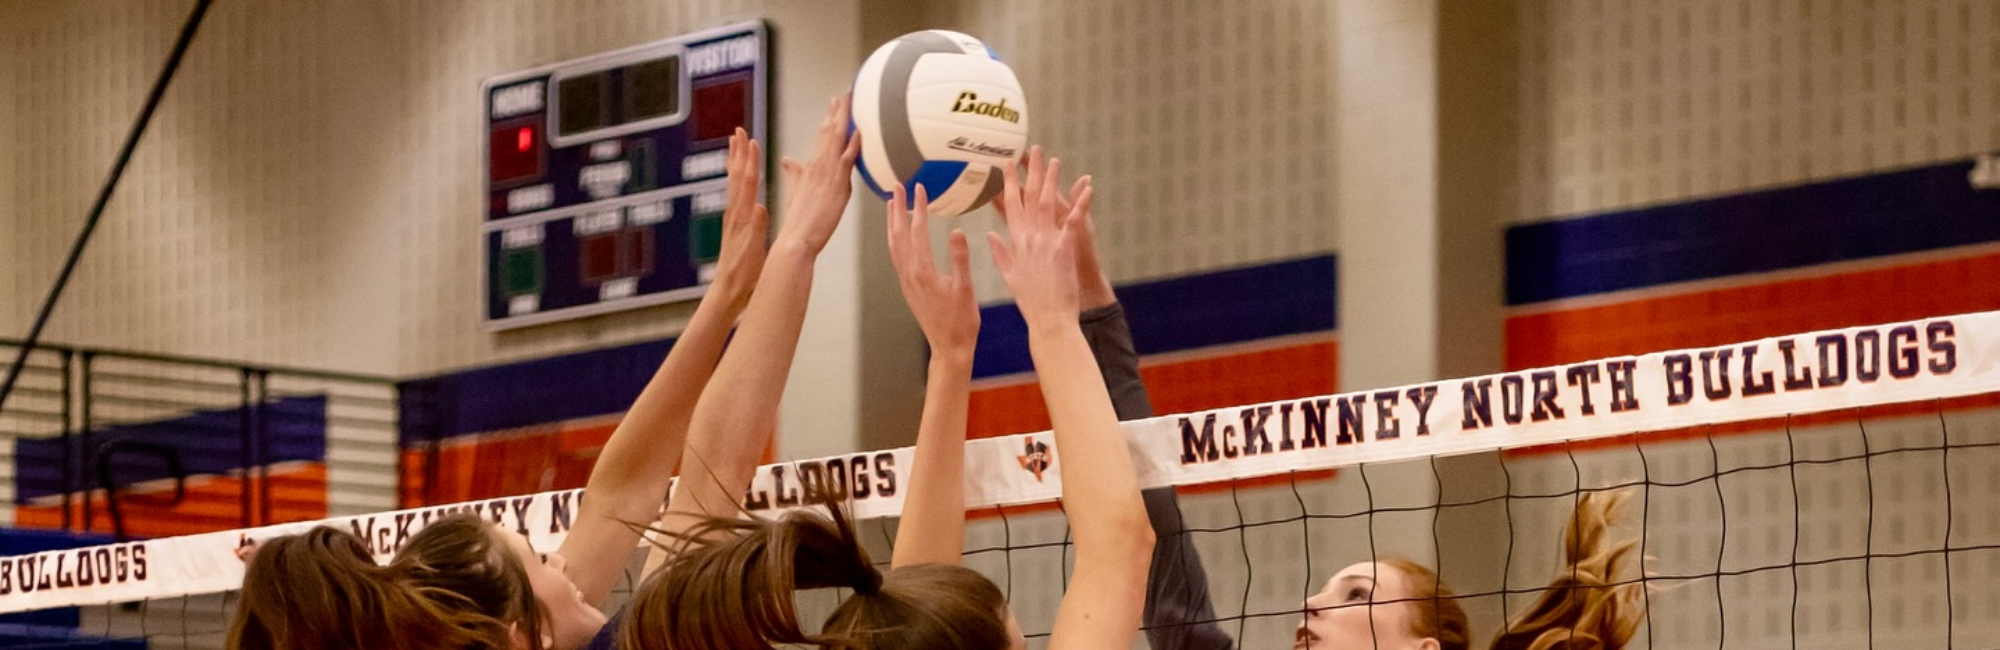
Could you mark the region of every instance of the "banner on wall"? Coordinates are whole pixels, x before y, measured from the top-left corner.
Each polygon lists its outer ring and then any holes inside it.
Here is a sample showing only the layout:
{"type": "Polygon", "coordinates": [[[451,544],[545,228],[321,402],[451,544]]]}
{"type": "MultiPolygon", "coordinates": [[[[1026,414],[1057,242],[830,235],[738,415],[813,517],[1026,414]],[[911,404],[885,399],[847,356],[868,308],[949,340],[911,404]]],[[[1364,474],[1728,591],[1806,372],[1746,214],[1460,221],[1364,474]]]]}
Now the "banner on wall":
{"type": "MultiPolygon", "coordinates": [[[[1886,404],[1944,399],[2000,391],[2000,311],[1771,338],[1748,343],[1599,360],[1554,367],[1158,417],[1123,424],[1142,487],[1192,485],[1394,460],[1524,447],[1886,404]]],[[[327,525],[354,532],[384,561],[437,516],[469,511],[523,537],[543,553],[557,549],[573,525],[583,497],[579,489],[351,517],[0,558],[0,613],[227,591],[238,587],[243,575],[242,550],[261,540],[327,525]]],[[[911,473],[911,447],[768,465],[759,469],[745,498],[744,510],[762,517],[830,501],[844,502],[857,520],[899,515],[911,473]]],[[[967,509],[1042,503],[1059,499],[1064,458],[1052,433],[1040,432],[966,442],[967,509]]]]}

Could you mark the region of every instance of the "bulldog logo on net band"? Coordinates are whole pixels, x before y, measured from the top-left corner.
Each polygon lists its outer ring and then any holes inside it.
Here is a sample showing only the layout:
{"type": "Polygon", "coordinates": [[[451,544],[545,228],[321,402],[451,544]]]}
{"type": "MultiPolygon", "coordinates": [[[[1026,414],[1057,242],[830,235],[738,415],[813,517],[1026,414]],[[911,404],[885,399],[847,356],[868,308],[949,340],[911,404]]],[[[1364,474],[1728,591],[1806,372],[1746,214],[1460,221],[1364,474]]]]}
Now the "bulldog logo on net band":
{"type": "Polygon", "coordinates": [[[1024,454],[1016,457],[1023,469],[1031,473],[1038,483],[1043,481],[1043,473],[1050,468],[1054,460],[1054,454],[1046,444],[1037,441],[1031,437],[1026,439],[1024,454]]]}

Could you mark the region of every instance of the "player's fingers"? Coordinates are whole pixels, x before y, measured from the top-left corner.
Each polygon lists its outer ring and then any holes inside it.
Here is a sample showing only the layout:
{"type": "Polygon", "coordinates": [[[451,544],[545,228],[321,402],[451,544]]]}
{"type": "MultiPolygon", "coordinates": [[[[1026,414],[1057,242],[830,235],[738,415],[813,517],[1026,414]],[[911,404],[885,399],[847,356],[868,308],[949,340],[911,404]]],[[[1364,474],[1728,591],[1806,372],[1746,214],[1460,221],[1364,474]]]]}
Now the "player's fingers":
{"type": "Polygon", "coordinates": [[[839,97],[829,98],[827,113],[815,138],[815,159],[822,159],[833,154],[837,141],[837,133],[843,130],[836,121],[839,110],[839,97]]]}
{"type": "Polygon", "coordinates": [[[1021,198],[1020,173],[1018,167],[1018,161],[1011,161],[1001,167],[1003,186],[999,202],[1005,207],[1000,208],[1003,219],[1012,231],[1012,215],[1020,215],[1022,205],[1021,198]]]}
{"type": "Polygon", "coordinates": [[[1063,202],[1066,209],[1072,206],[1078,202],[1082,192],[1091,185],[1092,176],[1086,174],[1081,176],[1073,183],[1071,188],[1063,202]]]}
{"type": "MultiPolygon", "coordinates": [[[[1066,215],[1073,206],[1074,194],[1058,194],[1056,197],[1056,206],[1058,210],[1058,214],[1062,214],[1066,215]]],[[[1057,179],[1051,178],[1049,184],[1052,186],[1058,184],[1057,179]]]]}
{"type": "Polygon", "coordinates": [[[952,263],[952,277],[956,283],[968,286],[970,282],[969,261],[969,245],[967,237],[963,231],[955,229],[949,235],[948,245],[952,263]]]}
{"type": "Polygon", "coordinates": [[[1089,233],[1089,227],[1088,218],[1090,206],[1094,198],[1094,188],[1085,187],[1074,206],[1065,217],[1064,229],[1073,231],[1080,236],[1089,233]]]}
{"type": "Polygon", "coordinates": [[[849,145],[852,138],[847,126],[846,102],[844,96],[835,96],[829,108],[828,123],[822,134],[822,154],[827,158],[842,155],[843,149],[849,145]]]}
{"type": "Polygon", "coordinates": [[[888,241],[893,256],[897,255],[905,235],[908,217],[905,208],[905,197],[901,185],[895,185],[890,188],[891,196],[886,205],[887,209],[888,241]]]}
{"type": "Polygon", "coordinates": [[[929,235],[929,206],[927,189],[919,183],[915,191],[915,207],[907,236],[917,258],[927,266],[930,271],[935,272],[934,252],[929,235]]]}
{"type": "Polygon", "coordinates": [[[1013,259],[1008,245],[998,233],[988,231],[987,239],[992,252],[995,264],[1004,276],[1011,275],[1013,266],[1013,259]]]}
{"type": "Polygon", "coordinates": [[[743,154],[744,142],[744,130],[738,126],[729,137],[726,170],[733,173],[738,170],[743,154]]]}
{"type": "Polygon", "coordinates": [[[841,161],[844,166],[851,168],[858,158],[860,151],[860,142],[858,131],[849,135],[843,152],[841,157],[841,161]]]}
{"type": "Polygon", "coordinates": [[[1007,209],[1007,202],[1004,196],[995,196],[990,203],[1000,218],[1003,224],[1007,223],[1009,217],[1007,209]]]}
{"type": "Polygon", "coordinates": [[[745,160],[748,154],[748,147],[743,129],[739,128],[730,136],[726,169],[726,211],[731,212],[742,210],[750,205],[746,195],[751,193],[748,189],[748,166],[745,160]]]}
{"type": "MultiPolygon", "coordinates": [[[[1060,193],[1054,182],[1043,182],[1039,188],[1040,194],[1038,198],[1042,209],[1038,211],[1047,220],[1043,223],[1049,227],[1060,227],[1064,213],[1058,211],[1058,202],[1060,193]]],[[[1058,177],[1061,167],[1060,159],[1051,157],[1046,164],[1044,180],[1048,181],[1058,177]]]]}
{"type": "Polygon", "coordinates": [[[1026,201],[1032,204],[1039,200],[1040,188],[1044,181],[1045,167],[1045,161],[1042,148],[1038,145],[1030,147],[1027,162],[1026,176],[1023,185],[1026,201]]]}

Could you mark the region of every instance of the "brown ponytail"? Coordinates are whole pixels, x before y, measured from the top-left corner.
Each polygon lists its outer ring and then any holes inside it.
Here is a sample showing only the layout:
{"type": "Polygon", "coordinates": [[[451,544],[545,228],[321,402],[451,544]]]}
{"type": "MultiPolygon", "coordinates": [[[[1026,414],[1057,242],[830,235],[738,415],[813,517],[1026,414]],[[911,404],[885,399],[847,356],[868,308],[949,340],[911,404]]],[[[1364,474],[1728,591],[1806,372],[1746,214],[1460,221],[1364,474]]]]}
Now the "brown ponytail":
{"type": "Polygon", "coordinates": [[[779,643],[828,648],[882,650],[949,647],[970,650],[1005,650],[1008,641],[1004,618],[1005,599],[997,587],[977,572],[954,566],[924,565],[901,568],[884,575],[875,568],[841,508],[833,506],[830,517],[804,511],[793,512],[777,520],[710,519],[677,536],[679,552],[669,564],[646,581],[635,594],[617,636],[623,650],[766,650],[779,643]],[[830,586],[856,590],[835,612],[819,635],[807,635],[799,625],[793,592],[830,586]]]}
{"type": "Polygon", "coordinates": [[[423,584],[412,567],[399,563],[379,567],[361,541],[350,533],[326,526],[304,533],[266,541],[251,558],[227,645],[234,650],[370,650],[380,648],[430,648],[454,650],[506,650],[511,644],[510,626],[495,618],[474,613],[472,606],[456,593],[423,584]]]}
{"type": "Polygon", "coordinates": [[[866,584],[879,578],[843,516],[831,519],[796,511],[779,520],[710,518],[676,536],[678,552],[666,566],[645,581],[635,594],[618,634],[620,648],[627,650],[704,648],[710,650],[768,650],[773,643],[804,644],[821,647],[854,647],[837,640],[807,635],[800,629],[793,594],[796,589],[866,584]]]}
{"type": "Polygon", "coordinates": [[[1513,620],[1494,640],[1491,650],[1616,650],[1627,645],[1646,615],[1639,602],[1643,595],[1642,583],[1620,583],[1620,577],[1638,542],[1631,539],[1614,539],[1610,528],[1622,515],[1627,492],[1586,494],[1582,498],[1566,531],[1565,565],[1534,605],[1513,620]]]}
{"type": "Polygon", "coordinates": [[[863,647],[873,650],[914,650],[934,648],[969,650],[1004,650],[1011,644],[1004,615],[1007,602],[999,588],[979,573],[960,566],[937,564],[921,564],[897,568],[889,572],[878,591],[866,594],[858,590],[837,608],[825,623],[825,632],[854,639],[863,647]]]}

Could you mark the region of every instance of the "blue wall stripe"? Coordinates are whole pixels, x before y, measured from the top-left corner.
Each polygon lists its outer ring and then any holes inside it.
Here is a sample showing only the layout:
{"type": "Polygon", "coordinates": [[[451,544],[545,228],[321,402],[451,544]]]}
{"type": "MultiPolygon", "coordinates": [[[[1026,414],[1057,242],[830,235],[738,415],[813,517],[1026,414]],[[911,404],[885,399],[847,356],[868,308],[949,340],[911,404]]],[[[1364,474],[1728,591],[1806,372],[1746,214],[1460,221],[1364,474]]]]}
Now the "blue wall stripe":
{"type": "Polygon", "coordinates": [[[667,339],[465,371],[401,383],[404,402],[402,440],[403,444],[625,412],[660,366],[674,340],[667,339]]]}
{"type": "Polygon", "coordinates": [[[1972,190],[1966,177],[1972,162],[1967,161],[1672,205],[1511,227],[1506,234],[1506,284],[1508,305],[1521,305],[1632,289],[2000,241],[2000,192],[1972,190]]]}
{"type": "Polygon", "coordinates": [[[52,650],[146,650],[149,646],[145,639],[115,639],[92,636],[70,627],[51,625],[37,625],[10,623],[0,624],[0,647],[52,650]]]}
{"type": "MultiPolygon", "coordinates": [[[[1333,254],[1128,285],[1117,289],[1133,331],[1135,346],[1140,354],[1156,354],[1305,333],[1329,331],[1337,328],[1336,303],[1337,260],[1333,254]]],[[[974,377],[989,377],[1029,371],[1033,368],[1026,344],[1026,326],[1016,306],[1011,302],[982,307],[982,325],[974,366],[974,377]]]]}
{"type": "MultiPolygon", "coordinates": [[[[179,451],[182,468],[188,474],[219,474],[242,469],[240,432],[242,409],[198,411],[187,416],[147,423],[109,426],[94,431],[90,440],[94,448],[122,439],[168,447],[179,451]]],[[[264,463],[325,460],[326,432],[326,399],[322,396],[280,398],[264,405],[264,463]]],[[[21,439],[16,442],[17,503],[26,503],[33,498],[62,494],[63,439],[21,439]]],[[[118,486],[151,480],[171,478],[170,468],[164,458],[141,452],[119,452],[111,467],[118,486]]],[[[99,487],[95,454],[90,454],[77,465],[85,468],[89,489],[99,487]]]]}
{"type": "MultiPolygon", "coordinates": [[[[406,444],[617,413],[627,410],[673,345],[669,339],[459,372],[402,383],[404,407],[402,442],[406,444]]],[[[1130,285],[1118,290],[1130,317],[1137,347],[1142,354],[1158,353],[1335,329],[1335,257],[1322,256],[1130,285]]],[[[1032,368],[1026,350],[1025,326],[1012,303],[982,308],[983,323],[974,376],[1007,374],[1032,368]]]]}

